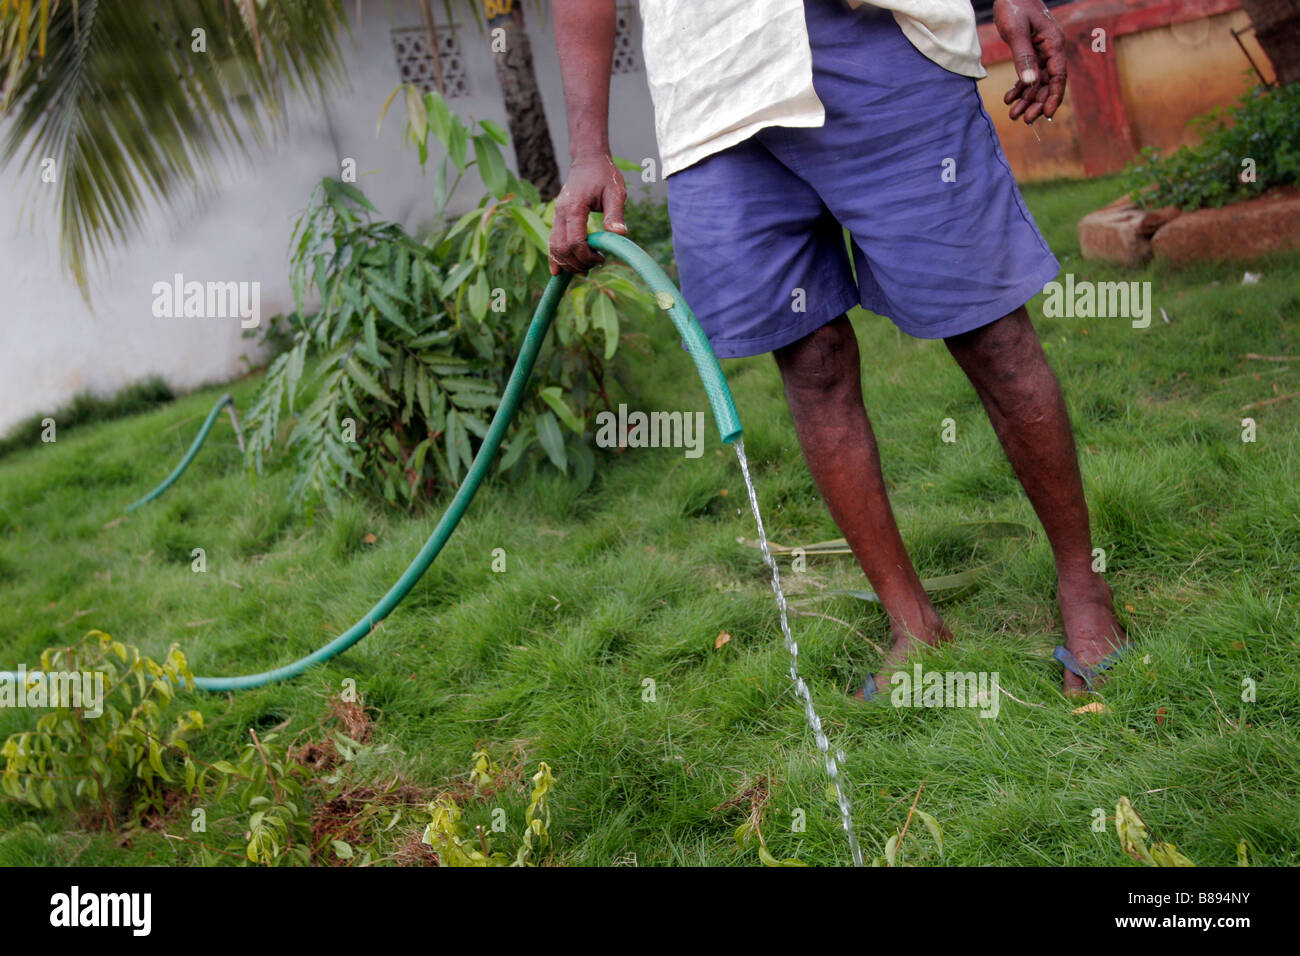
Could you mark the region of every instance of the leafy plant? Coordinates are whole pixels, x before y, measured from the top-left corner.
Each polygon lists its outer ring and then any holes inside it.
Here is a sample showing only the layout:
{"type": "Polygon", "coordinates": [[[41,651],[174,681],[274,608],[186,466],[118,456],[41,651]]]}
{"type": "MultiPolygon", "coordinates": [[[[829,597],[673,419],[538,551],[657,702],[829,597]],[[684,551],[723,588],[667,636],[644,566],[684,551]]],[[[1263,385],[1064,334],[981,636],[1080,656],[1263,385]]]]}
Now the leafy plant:
{"type": "Polygon", "coordinates": [[[203,864],[214,865],[236,860],[244,865],[301,866],[332,862],[367,867],[379,857],[378,840],[402,819],[406,809],[395,777],[383,788],[355,786],[349,778],[389,750],[388,745],[363,742],[331,730],[326,740],[295,751],[274,732],[261,736],[250,727],[250,742],[244,746],[237,760],[206,763],[199,775],[198,792],[214,800],[232,799],[238,812],[223,819],[217,830],[226,836],[202,841],[185,840],[199,845],[203,864]],[[325,746],[339,763],[315,765],[302,759],[314,750],[319,754],[325,746]],[[327,776],[312,772],[326,770],[327,776]]]}
{"type": "MultiPolygon", "coordinates": [[[[911,865],[906,862],[900,863],[900,851],[907,834],[907,824],[902,830],[891,835],[886,842],[882,855],[871,862],[873,866],[882,866],[892,867],[898,865],[911,865]]],[[[922,822],[934,841],[939,857],[943,856],[942,828],[934,816],[917,808],[913,808],[913,812],[922,822]]]]}
{"type": "Polygon", "coordinates": [[[1256,87],[1242,96],[1237,105],[1225,111],[1217,108],[1194,121],[1203,140],[1195,147],[1183,146],[1164,157],[1154,146],[1142,150],[1141,157],[1124,171],[1125,188],[1139,205],[1148,208],[1174,206],[1186,210],[1215,207],[1256,196],[1277,187],[1300,183],[1300,83],[1272,89],[1256,87]]]}
{"type": "Polygon", "coordinates": [[[470,782],[476,792],[482,787],[491,785],[501,772],[501,765],[492,759],[490,755],[484,750],[478,750],[472,756],[474,764],[470,774],[470,782]]]}
{"type": "Polygon", "coordinates": [[[532,865],[530,861],[537,855],[544,853],[550,844],[549,828],[551,823],[550,804],[550,795],[556,782],[549,767],[545,762],[539,762],[539,767],[532,779],[533,788],[525,815],[525,830],[514,862],[514,866],[523,866],[532,865]]]}
{"type": "Polygon", "coordinates": [[[881,866],[892,867],[900,865],[907,866],[914,865],[901,854],[914,816],[920,820],[933,841],[939,857],[943,857],[943,829],[935,817],[918,807],[919,799],[925,784],[924,779],[918,787],[904,824],[902,828],[887,839],[881,856],[871,859],[872,866],[881,866]]]}
{"type": "MultiPolygon", "coordinates": [[[[281,410],[297,411],[286,445],[295,456],[294,497],[307,503],[320,500],[333,507],[344,487],[358,487],[405,506],[462,480],[486,431],[548,276],[547,241],[553,205],[538,203],[536,191],[509,171],[499,150],[507,135],[487,120],[468,128],[435,93],[421,97],[408,87],[409,132],[425,164],[433,134],[446,152],[435,176],[435,197],[441,207],[472,167],[490,190],[477,207],[419,243],[394,222],[373,220],[378,211],[356,187],[327,178],[318,186],[294,233],[291,276],[299,316],[309,293],[320,294],[321,307],[296,328],[293,346],[273,362],[251,413],[249,459],[259,469],[279,438],[281,410]],[[306,402],[304,372],[314,364],[314,397],[306,402]]],[[[513,469],[535,452],[586,486],[595,472],[588,425],[599,406],[610,407],[606,384],[619,343],[620,308],[647,318],[655,309],[624,272],[610,266],[582,282],[562,301],[551,338],[541,354],[502,451],[498,472],[513,469]]]]}
{"type": "MultiPolygon", "coordinates": [[[[511,173],[500,153],[509,138],[495,123],[483,120],[468,128],[437,93],[421,96],[414,87],[404,84],[393,93],[404,92],[407,113],[406,134],[417,149],[421,168],[429,166],[431,136],[443,153],[434,168],[434,200],[442,210],[472,167],[488,190],[476,206],[427,241],[441,259],[455,262],[450,310],[457,323],[487,318],[486,297],[505,292],[495,333],[510,343],[520,340],[549,277],[548,242],[555,202],[540,203],[534,186],[511,173]]],[[[561,423],[580,438],[598,403],[610,408],[605,379],[618,350],[623,319],[650,319],[657,311],[652,299],[632,281],[632,271],[609,257],[604,267],[574,281],[557,311],[551,348],[543,353],[534,372],[536,399],[531,406],[533,427],[524,426],[554,465],[567,472],[571,451],[575,472],[585,484],[593,460],[586,440],[561,439],[561,423]]],[[[615,159],[623,168],[640,168],[626,159],[615,159]]]]}
{"type": "MultiPolygon", "coordinates": [[[[531,779],[533,788],[525,815],[525,828],[513,860],[506,852],[492,850],[489,838],[481,825],[471,830],[464,821],[461,806],[449,795],[442,795],[429,805],[431,819],[421,839],[437,852],[441,866],[458,867],[533,866],[550,845],[550,799],[555,787],[555,779],[547,763],[539,762],[538,769],[531,779]]],[[[482,783],[491,781],[490,768],[500,769],[481,751],[474,754],[475,766],[470,776],[476,788],[482,783]]]]}
{"type": "MultiPolygon", "coordinates": [[[[1195,863],[1180,853],[1172,843],[1155,843],[1147,846],[1148,833],[1145,823],[1127,796],[1121,796],[1117,802],[1115,812],[1115,829],[1122,850],[1131,857],[1150,866],[1167,867],[1196,867],[1195,863]]],[[[1244,859],[1245,850],[1244,841],[1238,848],[1239,860],[1244,859]]]]}
{"type": "MultiPolygon", "coordinates": [[[[169,717],[173,689],[191,685],[192,675],[175,646],[161,664],[95,630],[73,647],[48,649],[41,657],[41,671],[0,687],[0,704],[15,703],[5,696],[24,692],[26,706],[53,706],[39,719],[35,730],[12,734],[0,749],[4,762],[0,787],[7,798],[47,811],[80,809],[97,801],[109,830],[123,830],[124,806],[131,810],[127,832],[134,838],[161,831],[169,841],[194,847],[196,860],[204,865],[231,864],[278,866],[312,865],[328,859],[363,866],[380,860],[379,840],[428,799],[424,793],[393,781],[380,788],[344,781],[347,771],[365,770],[390,748],[329,732],[330,748],[342,765],[319,779],[274,732],[262,736],[250,728],[249,741],[234,760],[220,759],[210,763],[191,755],[189,733],[206,729],[201,713],[191,710],[169,717]],[[197,838],[172,832],[172,810],[191,802],[185,798],[201,798],[204,823],[197,838]],[[62,675],[86,674],[103,676],[103,695],[70,694],[62,675]],[[222,813],[209,832],[207,813],[222,813]],[[323,824],[316,833],[317,814],[323,824]]],[[[526,841],[529,855],[544,848],[548,816],[536,793],[527,822],[537,816],[543,824],[526,841]]],[[[498,774],[501,768],[489,760],[483,771],[498,774]]]]}
{"type": "Polygon", "coordinates": [[[744,848],[752,839],[757,841],[760,860],[766,867],[807,867],[806,863],[796,858],[777,859],[769,850],[762,834],[759,820],[747,821],[737,828],[734,835],[738,846],[744,848]]]}
{"type": "MultiPolygon", "coordinates": [[[[76,706],[63,699],[39,719],[34,730],[12,734],[0,750],[5,762],[0,784],[8,797],[49,811],[61,806],[72,810],[96,800],[110,828],[117,829],[116,804],[129,799],[135,820],[148,810],[162,812],[164,788],[179,783],[188,794],[198,789],[198,769],[190,754],[186,734],[204,727],[201,713],[189,709],[172,718],[168,712],[176,688],[193,682],[184,655],[173,645],[161,663],[100,631],[92,630],[72,648],[49,648],[41,654],[40,669],[46,675],[84,675],[102,682],[98,717],[88,712],[84,696],[76,706]]],[[[27,688],[35,688],[45,677],[27,676],[27,688]]]]}
{"type": "Polygon", "coordinates": [[[738,847],[743,848],[751,842],[757,842],[759,858],[765,867],[805,867],[806,863],[796,858],[777,859],[770,851],[762,834],[761,827],[770,796],[769,782],[766,776],[760,775],[741,789],[739,794],[715,809],[719,810],[739,808],[748,799],[749,805],[745,820],[733,832],[738,847]]]}
{"type": "MultiPolygon", "coordinates": [[[[217,761],[204,771],[205,784],[210,773],[216,780],[214,799],[220,799],[234,785],[238,786],[238,804],[248,815],[243,836],[235,839],[224,852],[227,857],[238,849],[250,863],[266,865],[309,865],[311,861],[311,806],[305,788],[307,774],[303,767],[290,759],[286,748],[278,745],[277,734],[271,733],[261,738],[250,728],[250,743],[245,745],[237,761],[217,761]]],[[[210,848],[205,848],[204,859],[208,866],[220,861],[210,848]]]]}
{"type": "Polygon", "coordinates": [[[429,805],[432,819],[425,829],[422,840],[437,852],[440,865],[452,867],[481,867],[504,866],[509,865],[510,857],[502,852],[492,852],[482,827],[476,827],[471,835],[470,829],[462,820],[462,811],[452,798],[444,795],[429,805]]]}

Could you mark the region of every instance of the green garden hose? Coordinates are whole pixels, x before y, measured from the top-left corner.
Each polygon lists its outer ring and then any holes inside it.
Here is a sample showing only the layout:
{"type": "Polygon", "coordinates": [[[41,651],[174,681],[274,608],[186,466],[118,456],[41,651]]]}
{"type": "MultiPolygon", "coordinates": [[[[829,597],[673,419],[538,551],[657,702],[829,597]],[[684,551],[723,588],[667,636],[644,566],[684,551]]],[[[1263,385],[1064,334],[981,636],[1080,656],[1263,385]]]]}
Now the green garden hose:
{"type": "MultiPolygon", "coordinates": [[[[484,439],[463,481],[434,530],[405,571],[382,598],[350,628],[309,655],[267,672],[228,677],[195,677],[194,686],[207,691],[233,691],[258,687],[296,677],[312,666],[334,658],[364,638],[393,611],[426,572],[453,533],[483,481],[519,405],[544,340],[573,274],[562,272],[548,281],[525,335],[520,353],[484,439]]],[[[603,231],[588,235],[590,247],[623,259],[653,292],[657,303],[668,312],[696,366],[711,405],[722,442],[730,444],[741,436],[741,427],[729,387],[707,339],[679,291],[649,255],[626,237],[603,231]]],[[[131,511],[158,497],[179,478],[193,460],[223,406],[229,405],[238,436],[238,424],[233,415],[233,399],[225,394],[213,408],[183,460],[159,486],[127,509],[131,511]]],[[[11,672],[0,677],[17,680],[11,672]]]]}
{"type": "Polygon", "coordinates": [[[654,294],[657,304],[667,311],[693,360],[709,400],[722,441],[729,445],[741,437],[742,429],[730,390],[712,349],[701,327],[679,291],[655,261],[645,251],[625,237],[603,231],[589,235],[588,240],[592,248],[617,255],[633,268],[654,294]]]}
{"type": "Polygon", "coordinates": [[[240,450],[243,451],[243,441],[235,409],[233,397],[228,393],[220,398],[209,413],[198,434],[181,461],[162,483],[140,499],[128,506],[127,512],[132,512],[163,494],[188,468],[206,439],[223,407],[228,408],[240,450]]]}

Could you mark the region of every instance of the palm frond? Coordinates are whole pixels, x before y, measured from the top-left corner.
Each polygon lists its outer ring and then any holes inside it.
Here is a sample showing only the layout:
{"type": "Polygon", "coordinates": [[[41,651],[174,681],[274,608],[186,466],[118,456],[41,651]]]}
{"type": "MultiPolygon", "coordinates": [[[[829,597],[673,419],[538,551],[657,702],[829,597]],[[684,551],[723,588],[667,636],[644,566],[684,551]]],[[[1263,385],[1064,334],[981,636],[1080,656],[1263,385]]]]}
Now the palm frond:
{"type": "Polygon", "coordinates": [[[283,120],[285,103],[297,95],[318,103],[343,72],[341,38],[348,24],[342,0],[129,0],[0,0],[0,75],[6,76],[2,110],[10,120],[0,142],[0,164],[19,163],[35,171],[46,157],[55,160],[56,182],[46,185],[35,172],[29,181],[53,190],[63,259],[88,298],[87,268],[139,226],[152,201],[173,202],[184,188],[206,183],[220,160],[264,144],[283,120]]]}

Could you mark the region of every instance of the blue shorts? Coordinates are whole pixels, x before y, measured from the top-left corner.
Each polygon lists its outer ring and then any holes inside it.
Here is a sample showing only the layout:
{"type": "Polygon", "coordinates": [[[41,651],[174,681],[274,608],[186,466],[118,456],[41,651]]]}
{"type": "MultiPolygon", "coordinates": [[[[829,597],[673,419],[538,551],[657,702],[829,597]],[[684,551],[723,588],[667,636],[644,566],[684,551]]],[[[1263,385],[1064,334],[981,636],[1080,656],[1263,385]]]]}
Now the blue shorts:
{"type": "Polygon", "coordinates": [[[761,354],[795,342],[858,304],[893,321],[903,331],[920,338],[943,338],[981,327],[1019,308],[1056,276],[1060,268],[1023,201],[973,79],[946,70],[916,51],[888,12],[870,7],[850,10],[837,0],[805,0],[815,89],[827,112],[823,127],[767,127],[741,143],[711,155],[667,178],[669,211],[681,289],[720,358],[761,354]],[[841,225],[851,234],[855,282],[841,225]]]}

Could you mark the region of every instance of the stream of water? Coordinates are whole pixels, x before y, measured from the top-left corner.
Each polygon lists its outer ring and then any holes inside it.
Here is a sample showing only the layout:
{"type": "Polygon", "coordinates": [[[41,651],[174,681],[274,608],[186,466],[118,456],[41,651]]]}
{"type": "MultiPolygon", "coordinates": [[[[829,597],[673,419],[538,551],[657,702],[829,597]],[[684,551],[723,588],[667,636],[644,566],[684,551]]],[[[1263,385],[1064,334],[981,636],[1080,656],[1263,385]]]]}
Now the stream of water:
{"type": "Polygon", "coordinates": [[[772,574],[772,588],[776,596],[783,639],[790,656],[790,677],[803,704],[808,723],[813,732],[815,743],[825,762],[825,767],[835,794],[854,865],[863,867],[864,863],[853,825],[850,800],[847,795],[847,779],[841,768],[845,759],[842,751],[831,754],[830,745],[814,706],[809,688],[798,672],[798,645],[792,635],[788,619],[787,602],[781,586],[778,566],[770,551],[742,439],[737,439],[734,446],[746,485],[750,506],[756,522],[761,553],[772,574]]]}

